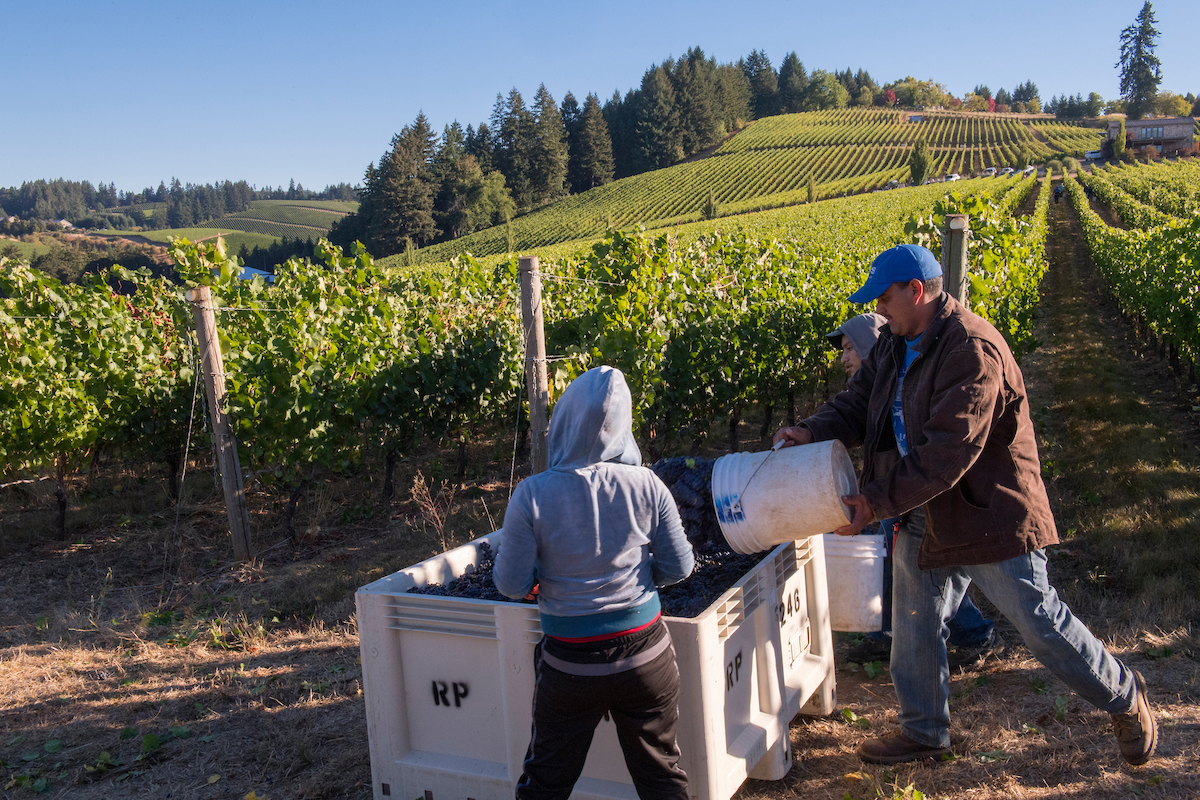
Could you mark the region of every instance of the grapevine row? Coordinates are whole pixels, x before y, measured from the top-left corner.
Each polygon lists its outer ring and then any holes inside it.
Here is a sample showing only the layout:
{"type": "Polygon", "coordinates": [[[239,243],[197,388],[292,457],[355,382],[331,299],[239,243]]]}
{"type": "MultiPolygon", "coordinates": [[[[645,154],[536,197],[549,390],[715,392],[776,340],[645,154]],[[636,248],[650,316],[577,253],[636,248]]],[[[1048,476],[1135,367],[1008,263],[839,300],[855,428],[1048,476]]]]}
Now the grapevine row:
{"type": "Polygon", "coordinates": [[[1112,296],[1124,313],[1135,318],[1157,337],[1170,345],[1176,353],[1194,362],[1200,355],[1200,213],[1187,220],[1174,220],[1162,226],[1148,229],[1122,230],[1110,227],[1091,209],[1080,183],[1067,177],[1067,189],[1079,214],[1091,258],[1104,276],[1112,296]]]}
{"type": "MultiPolygon", "coordinates": [[[[511,419],[520,397],[523,368],[515,264],[505,259],[489,265],[467,256],[444,273],[384,272],[363,251],[347,256],[322,245],[320,265],[294,260],[277,270],[275,286],[237,279],[238,265],[216,246],[179,243],[173,248],[178,271],[190,283],[212,284],[225,366],[229,412],[247,473],[266,483],[300,486],[316,465],[335,471],[352,470],[373,452],[391,464],[421,436],[462,439],[511,419]]],[[[582,370],[604,363],[622,368],[633,392],[637,430],[651,457],[710,434],[714,420],[736,421],[750,403],[782,404],[792,392],[804,394],[824,379],[831,364],[825,333],[856,310],[845,302],[877,252],[907,238],[905,219],[926,212],[940,197],[929,188],[806,207],[804,215],[775,214],[771,225],[729,233],[700,233],[687,244],[674,237],[616,233],[588,248],[545,260],[544,313],[554,395],[582,370]]],[[[100,441],[140,450],[158,460],[176,463],[195,405],[196,375],[188,309],[179,286],[121,270],[81,285],[64,285],[23,265],[5,261],[0,270],[0,395],[0,457],[11,472],[53,470],[60,483],[100,441]]],[[[1022,313],[1014,304],[1040,277],[1038,252],[1018,248],[1032,223],[1003,216],[1033,181],[1027,178],[999,198],[954,195],[942,205],[972,214],[980,284],[971,286],[973,302],[1019,344],[1022,313]]],[[[981,189],[1007,184],[981,181],[981,189]]]]}

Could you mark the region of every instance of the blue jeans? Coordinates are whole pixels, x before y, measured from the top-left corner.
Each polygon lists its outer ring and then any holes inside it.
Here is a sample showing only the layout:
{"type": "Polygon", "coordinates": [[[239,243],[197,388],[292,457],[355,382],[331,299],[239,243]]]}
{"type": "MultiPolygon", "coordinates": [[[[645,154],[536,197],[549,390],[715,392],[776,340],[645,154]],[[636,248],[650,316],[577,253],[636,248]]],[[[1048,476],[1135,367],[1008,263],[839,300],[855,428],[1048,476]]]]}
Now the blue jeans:
{"type": "MultiPolygon", "coordinates": [[[[949,635],[948,644],[958,647],[978,647],[989,640],[994,629],[994,622],[986,618],[965,592],[955,615],[948,621],[949,635]]],[[[885,537],[886,551],[883,568],[882,609],[882,630],[868,634],[875,641],[886,642],[890,640],[892,631],[892,571],[895,530],[901,520],[894,518],[880,522],[879,532],[885,537]]]]}
{"type": "Polygon", "coordinates": [[[949,678],[946,643],[949,631],[947,623],[970,584],[974,581],[993,604],[1015,626],[1033,655],[1086,701],[1110,714],[1128,712],[1136,695],[1133,672],[1111,654],[1071,612],[1048,582],[1045,553],[1039,550],[998,563],[923,570],[916,565],[926,523],[923,508],[910,511],[898,534],[893,568],[895,615],[890,669],[900,706],[899,722],[904,736],[930,747],[950,747],[949,678]]]}

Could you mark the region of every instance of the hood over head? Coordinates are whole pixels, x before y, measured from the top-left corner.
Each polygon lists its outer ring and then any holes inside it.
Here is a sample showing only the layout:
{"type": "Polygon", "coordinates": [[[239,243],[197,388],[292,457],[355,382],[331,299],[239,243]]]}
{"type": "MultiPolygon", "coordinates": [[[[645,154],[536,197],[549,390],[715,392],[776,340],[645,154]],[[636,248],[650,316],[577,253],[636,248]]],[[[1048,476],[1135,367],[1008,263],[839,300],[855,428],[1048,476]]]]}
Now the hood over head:
{"type": "Polygon", "coordinates": [[[850,339],[858,356],[865,361],[880,335],[880,330],[888,321],[881,315],[874,313],[869,313],[856,316],[848,320],[825,336],[833,341],[836,347],[841,347],[841,340],[843,336],[850,339]]]}
{"type": "Polygon", "coordinates": [[[637,466],[642,464],[641,454],[632,433],[632,397],[623,374],[615,368],[604,366],[589,370],[572,381],[554,406],[549,428],[548,459],[550,468],[575,469],[608,461],[637,466]]]}

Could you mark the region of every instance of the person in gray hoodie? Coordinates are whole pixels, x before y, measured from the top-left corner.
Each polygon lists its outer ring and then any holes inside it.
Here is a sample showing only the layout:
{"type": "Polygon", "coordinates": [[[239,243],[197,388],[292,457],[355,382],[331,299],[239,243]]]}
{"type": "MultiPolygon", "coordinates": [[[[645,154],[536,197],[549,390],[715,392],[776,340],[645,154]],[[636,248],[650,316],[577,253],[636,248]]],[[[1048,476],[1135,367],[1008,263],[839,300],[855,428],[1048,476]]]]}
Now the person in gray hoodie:
{"type": "Polygon", "coordinates": [[[687,800],[687,776],[680,767],[676,734],[679,688],[678,668],[655,588],[684,580],[693,570],[694,557],[669,490],[651,470],[641,466],[641,455],[632,433],[632,399],[622,372],[607,366],[587,371],[571,383],[555,405],[549,429],[549,469],[519,483],[507,507],[493,574],[497,590],[513,599],[536,595],[544,637],[535,650],[535,685],[531,739],[515,794],[521,800],[567,800],[582,771],[595,728],[607,713],[613,720],[631,777],[641,800],[687,800]]]}

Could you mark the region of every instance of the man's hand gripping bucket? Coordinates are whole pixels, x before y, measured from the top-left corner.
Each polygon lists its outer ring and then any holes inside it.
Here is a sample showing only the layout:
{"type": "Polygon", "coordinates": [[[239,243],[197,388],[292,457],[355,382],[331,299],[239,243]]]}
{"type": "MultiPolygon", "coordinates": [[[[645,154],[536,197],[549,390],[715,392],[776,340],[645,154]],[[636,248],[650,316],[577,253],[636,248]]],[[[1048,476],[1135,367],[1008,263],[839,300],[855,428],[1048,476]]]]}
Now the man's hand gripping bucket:
{"type": "Polygon", "coordinates": [[[841,496],[856,494],[858,490],[854,469],[846,449],[839,441],[832,440],[753,453],[736,453],[721,457],[715,462],[712,475],[713,499],[719,524],[727,542],[734,551],[745,554],[761,552],[782,543],[825,533],[837,529],[850,521],[847,508],[841,501],[841,496]]]}

